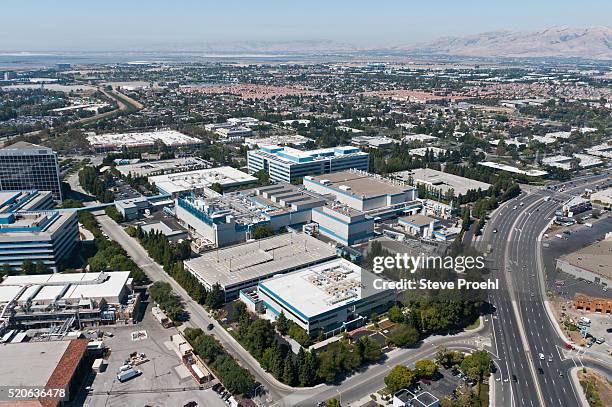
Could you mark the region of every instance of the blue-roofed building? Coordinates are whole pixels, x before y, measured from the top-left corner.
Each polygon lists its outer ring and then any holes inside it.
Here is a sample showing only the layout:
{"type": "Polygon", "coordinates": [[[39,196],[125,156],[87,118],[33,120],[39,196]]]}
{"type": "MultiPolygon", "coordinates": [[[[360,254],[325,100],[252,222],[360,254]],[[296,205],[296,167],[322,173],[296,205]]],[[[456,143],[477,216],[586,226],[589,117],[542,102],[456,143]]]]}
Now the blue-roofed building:
{"type": "Polygon", "coordinates": [[[262,170],[267,172],[271,180],[278,181],[290,182],[308,175],[317,175],[350,169],[359,169],[367,172],[369,165],[369,154],[354,146],[345,146],[305,151],[295,149],[290,147],[272,146],[262,146],[259,150],[248,151],[248,171],[252,174],[262,170]]]}

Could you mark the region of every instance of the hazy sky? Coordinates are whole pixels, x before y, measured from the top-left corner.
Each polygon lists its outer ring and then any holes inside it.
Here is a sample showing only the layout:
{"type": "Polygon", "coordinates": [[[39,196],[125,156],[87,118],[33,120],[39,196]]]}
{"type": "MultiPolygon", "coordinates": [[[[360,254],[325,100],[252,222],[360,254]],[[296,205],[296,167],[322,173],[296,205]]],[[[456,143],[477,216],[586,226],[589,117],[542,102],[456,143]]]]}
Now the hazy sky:
{"type": "Polygon", "coordinates": [[[609,25],[612,8],[611,0],[414,0],[393,1],[377,0],[308,0],[302,1],[282,0],[200,0],[14,0],[1,2],[0,11],[0,51],[92,50],[140,50],[197,49],[209,44],[238,41],[330,40],[362,46],[377,46],[407,44],[434,39],[440,36],[469,34],[501,29],[520,30],[560,26],[583,27],[598,25],[609,25]]]}

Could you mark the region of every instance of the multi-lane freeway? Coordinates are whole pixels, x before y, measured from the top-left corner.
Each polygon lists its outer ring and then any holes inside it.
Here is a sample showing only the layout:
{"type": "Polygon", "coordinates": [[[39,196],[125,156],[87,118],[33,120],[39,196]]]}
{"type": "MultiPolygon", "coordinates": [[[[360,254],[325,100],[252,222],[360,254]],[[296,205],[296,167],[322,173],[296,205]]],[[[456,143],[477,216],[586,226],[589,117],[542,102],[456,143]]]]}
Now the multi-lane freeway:
{"type": "MultiPolygon", "coordinates": [[[[565,355],[564,342],[546,310],[547,302],[540,242],[542,234],[549,224],[555,211],[560,205],[554,198],[565,199],[565,194],[559,196],[547,189],[535,189],[530,192],[503,204],[492,215],[478,244],[483,249],[491,248],[489,259],[493,277],[500,279],[500,290],[491,292],[489,298],[496,310],[493,319],[494,347],[499,358],[502,379],[499,383],[503,390],[497,394],[510,399],[500,399],[497,404],[516,406],[580,406],[579,389],[574,388],[570,379],[569,371],[578,365],[575,359],[565,355]],[[545,357],[541,361],[540,352],[545,357]]],[[[610,175],[604,174],[581,180],[580,187],[571,187],[566,190],[566,194],[579,193],[610,175]]],[[[578,362],[598,369],[609,375],[611,371],[608,365],[599,361],[585,359],[578,362]]]]}

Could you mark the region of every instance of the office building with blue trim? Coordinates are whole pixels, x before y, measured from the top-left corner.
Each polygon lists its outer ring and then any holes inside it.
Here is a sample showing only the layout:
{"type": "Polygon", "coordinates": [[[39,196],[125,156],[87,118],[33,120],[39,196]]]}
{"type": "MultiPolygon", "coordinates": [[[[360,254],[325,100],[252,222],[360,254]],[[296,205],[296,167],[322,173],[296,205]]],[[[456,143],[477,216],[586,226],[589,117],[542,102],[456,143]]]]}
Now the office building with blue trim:
{"type": "Polygon", "coordinates": [[[289,182],[302,178],[308,175],[316,175],[351,169],[359,169],[367,172],[369,165],[369,154],[351,146],[343,146],[306,151],[298,150],[290,147],[272,146],[263,146],[257,150],[249,151],[247,156],[248,162],[248,171],[251,175],[263,169],[268,174],[271,180],[289,182]]]}
{"type": "Polygon", "coordinates": [[[257,295],[240,295],[243,302],[248,298],[253,302],[260,302],[256,308],[275,318],[281,313],[304,329],[312,336],[336,331],[349,330],[362,326],[373,312],[380,313],[385,312],[396,300],[395,290],[372,289],[373,274],[344,259],[335,259],[327,262],[311,266],[283,275],[276,276],[260,282],[257,286],[257,295]]]}
{"type": "Polygon", "coordinates": [[[279,183],[271,185],[221,195],[211,190],[205,191],[206,195],[178,197],[175,201],[175,211],[177,219],[187,228],[195,239],[203,239],[216,247],[221,247],[246,241],[258,226],[268,226],[274,231],[279,231],[282,227],[294,226],[298,227],[311,221],[312,217],[312,208],[319,207],[325,204],[325,199],[288,183],[279,183]]]}
{"type": "Polygon", "coordinates": [[[17,212],[0,213],[0,266],[5,267],[9,266],[15,270],[21,270],[24,261],[29,260],[34,264],[43,263],[47,269],[56,272],[58,263],[69,256],[79,239],[76,211],[51,211],[17,212]]]}

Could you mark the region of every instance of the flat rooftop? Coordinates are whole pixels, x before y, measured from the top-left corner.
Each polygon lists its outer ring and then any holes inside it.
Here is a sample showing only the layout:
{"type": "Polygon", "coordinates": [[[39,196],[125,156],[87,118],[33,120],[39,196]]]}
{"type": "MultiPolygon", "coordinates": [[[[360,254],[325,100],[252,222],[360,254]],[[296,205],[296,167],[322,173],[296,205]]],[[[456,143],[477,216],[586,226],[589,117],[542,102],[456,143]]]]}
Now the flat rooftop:
{"type": "Polygon", "coordinates": [[[453,189],[456,195],[460,194],[465,195],[468,190],[487,190],[490,186],[490,184],[451,174],[440,171],[427,168],[420,168],[411,170],[394,173],[393,175],[404,180],[408,180],[411,176],[415,183],[421,183],[429,185],[444,192],[453,189]]]}
{"type": "Polygon", "coordinates": [[[547,171],[528,169],[530,170],[523,170],[516,167],[504,164],[497,163],[489,161],[485,161],[478,164],[480,165],[495,169],[524,175],[536,177],[547,175],[548,173],[547,171]]]}
{"type": "Polygon", "coordinates": [[[211,285],[218,282],[224,289],[247,281],[262,279],[277,274],[300,268],[306,265],[316,263],[335,258],[336,256],[335,248],[311,236],[301,233],[287,233],[204,253],[201,257],[185,261],[186,267],[204,281],[211,285]]]}
{"type": "Polygon", "coordinates": [[[80,273],[62,273],[31,275],[21,275],[7,276],[0,284],[0,304],[8,302],[15,299],[19,302],[25,302],[29,299],[34,302],[38,301],[45,302],[57,299],[77,300],[91,298],[108,298],[117,297],[128,282],[130,271],[104,272],[80,273]]]}
{"type": "Polygon", "coordinates": [[[90,145],[97,148],[104,147],[110,147],[115,148],[128,147],[126,148],[154,145],[157,141],[169,146],[191,145],[204,142],[194,137],[189,136],[174,130],[159,130],[161,131],[145,132],[119,133],[115,133],[95,135],[88,135],[87,139],[90,145]]]}
{"type": "Polygon", "coordinates": [[[46,341],[44,342],[30,342],[7,344],[0,346],[0,374],[3,386],[15,386],[44,387],[48,382],[70,344],[70,341],[46,341]]]}
{"type": "Polygon", "coordinates": [[[352,302],[362,299],[362,290],[361,286],[362,268],[344,259],[335,259],[324,263],[307,267],[288,274],[277,276],[259,283],[259,288],[266,292],[272,293],[276,298],[280,298],[284,303],[288,304],[308,318],[314,317],[352,302]]]}
{"type": "Polygon", "coordinates": [[[612,279],[612,256],[612,238],[607,238],[569,254],[560,257],[560,259],[566,261],[572,265],[589,271],[593,273],[607,278],[608,279],[612,279]]]}
{"type": "Polygon", "coordinates": [[[170,194],[175,193],[210,187],[213,183],[218,183],[223,187],[242,185],[257,181],[257,178],[234,168],[227,166],[205,169],[148,177],[148,181],[155,184],[160,189],[170,194]]]}
{"type": "Polygon", "coordinates": [[[436,219],[428,217],[423,215],[418,214],[416,215],[408,216],[399,218],[400,224],[401,222],[408,223],[418,226],[428,226],[432,221],[436,221],[436,219]]]}
{"type": "Polygon", "coordinates": [[[0,224],[0,240],[5,241],[27,241],[32,240],[33,235],[41,239],[49,240],[56,231],[73,217],[76,217],[75,212],[71,211],[65,211],[43,210],[44,211],[28,212],[6,213],[0,214],[1,223],[0,224]]]}
{"type": "Polygon", "coordinates": [[[332,159],[333,158],[353,156],[367,156],[368,154],[353,146],[339,146],[335,147],[304,151],[289,147],[284,147],[276,145],[269,145],[265,146],[261,146],[259,150],[248,152],[254,154],[256,153],[263,154],[274,160],[291,164],[313,162],[332,159]]]}
{"type": "Polygon", "coordinates": [[[413,187],[401,181],[393,180],[374,174],[356,170],[349,170],[325,174],[318,176],[310,176],[313,180],[319,183],[342,190],[345,193],[366,198],[376,196],[400,194],[407,190],[413,189],[413,187]]]}
{"type": "Polygon", "coordinates": [[[52,197],[52,193],[48,191],[27,190],[11,191],[0,191],[0,213],[5,213],[19,211],[25,211],[30,210],[41,202],[46,198],[52,197]]]}
{"type": "Polygon", "coordinates": [[[135,164],[121,165],[116,166],[116,168],[121,174],[126,176],[130,174],[133,176],[149,176],[167,173],[173,173],[181,171],[189,171],[208,167],[207,163],[202,159],[195,157],[184,157],[175,159],[140,162],[135,164]]]}

